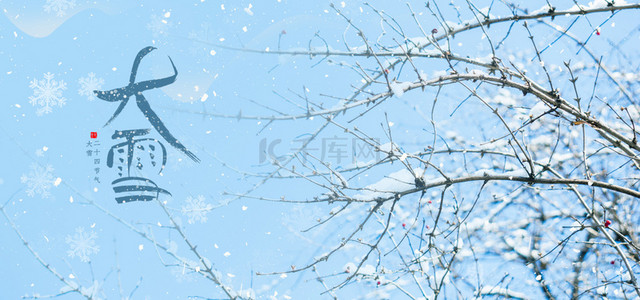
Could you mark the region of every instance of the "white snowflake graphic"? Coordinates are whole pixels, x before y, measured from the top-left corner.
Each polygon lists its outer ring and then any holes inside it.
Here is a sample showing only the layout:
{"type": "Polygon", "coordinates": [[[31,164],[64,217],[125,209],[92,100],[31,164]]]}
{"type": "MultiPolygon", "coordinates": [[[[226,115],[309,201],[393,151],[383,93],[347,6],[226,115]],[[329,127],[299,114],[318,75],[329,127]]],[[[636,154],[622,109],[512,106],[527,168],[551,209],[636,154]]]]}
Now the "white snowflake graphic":
{"type": "Polygon", "coordinates": [[[213,205],[205,202],[204,196],[199,195],[195,198],[189,196],[186,200],[186,204],[182,206],[182,213],[188,217],[188,223],[191,224],[198,222],[205,223],[207,220],[206,214],[212,210],[213,210],[213,205]]]}
{"type": "Polygon", "coordinates": [[[54,169],[51,165],[46,165],[44,168],[36,164],[32,164],[30,167],[30,171],[28,175],[21,175],[21,182],[27,184],[27,188],[26,192],[30,197],[34,197],[36,194],[40,194],[42,198],[47,198],[50,194],[49,190],[50,190],[56,179],[54,177],[52,173],[54,169]]]}
{"type": "Polygon", "coordinates": [[[88,73],[87,77],[82,77],[78,80],[80,87],[78,90],[79,95],[86,96],[89,101],[92,101],[96,99],[94,92],[96,90],[100,90],[105,81],[101,78],[97,78],[93,72],[88,73]]]}
{"type": "Polygon", "coordinates": [[[63,17],[66,13],[67,10],[72,8],[76,6],[76,4],[75,0],[47,0],[45,5],[43,6],[46,13],[47,12],[48,13],[55,12],[58,17],[63,17]]]}
{"type": "Polygon", "coordinates": [[[66,83],[62,80],[59,81],[53,80],[54,75],[48,72],[49,73],[44,74],[44,79],[40,80],[33,79],[30,83],[30,88],[32,88],[34,93],[33,96],[29,96],[30,102],[33,106],[39,106],[35,113],[40,116],[52,112],[52,106],[57,105],[62,106],[66,103],[66,99],[62,95],[62,91],[66,89],[66,83]]]}
{"type": "Polygon", "coordinates": [[[68,234],[65,240],[70,248],[67,252],[69,257],[78,257],[83,262],[90,262],[90,255],[95,254],[99,251],[99,246],[96,245],[95,242],[97,235],[94,231],[86,232],[83,227],[76,228],[76,233],[72,236],[68,234]]]}

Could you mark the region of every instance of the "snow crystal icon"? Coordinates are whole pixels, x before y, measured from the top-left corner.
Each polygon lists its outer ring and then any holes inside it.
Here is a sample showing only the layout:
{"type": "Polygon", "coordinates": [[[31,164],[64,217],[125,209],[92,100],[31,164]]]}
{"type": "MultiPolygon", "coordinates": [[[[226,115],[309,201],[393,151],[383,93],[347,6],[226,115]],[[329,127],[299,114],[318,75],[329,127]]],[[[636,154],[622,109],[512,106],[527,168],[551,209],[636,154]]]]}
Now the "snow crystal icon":
{"type": "Polygon", "coordinates": [[[69,257],[73,258],[77,257],[83,262],[90,262],[90,255],[96,254],[99,250],[99,246],[95,242],[97,235],[94,231],[86,232],[83,227],[76,228],[76,233],[72,236],[68,234],[65,240],[70,248],[67,252],[69,257]]]}
{"type": "Polygon", "coordinates": [[[189,216],[188,223],[191,224],[198,222],[205,223],[207,220],[206,214],[212,210],[213,210],[213,205],[205,202],[204,196],[199,195],[195,198],[191,197],[187,197],[186,204],[182,206],[182,214],[189,216]]]}
{"type": "Polygon", "coordinates": [[[26,192],[30,197],[34,197],[36,194],[40,194],[42,198],[46,198],[50,195],[49,191],[54,184],[56,180],[52,173],[54,169],[51,165],[46,165],[44,168],[36,164],[31,164],[29,175],[21,175],[21,182],[27,184],[27,188],[26,192]]]}
{"type": "Polygon", "coordinates": [[[62,95],[62,91],[66,89],[66,84],[63,80],[57,81],[53,79],[54,75],[49,72],[44,74],[44,79],[39,80],[33,79],[30,83],[29,87],[33,89],[33,96],[29,96],[30,102],[33,106],[39,106],[35,113],[39,116],[52,112],[52,106],[57,105],[61,107],[66,103],[66,99],[62,95]]]}
{"type": "Polygon", "coordinates": [[[66,13],[66,11],[70,9],[75,7],[76,3],[75,4],[75,0],[47,0],[45,5],[43,6],[44,10],[48,13],[55,12],[58,17],[63,17],[66,13]]]}
{"type": "Polygon", "coordinates": [[[88,73],[87,77],[82,77],[78,80],[80,87],[78,90],[79,95],[86,96],[89,101],[92,101],[96,99],[94,92],[96,90],[100,90],[105,81],[101,78],[97,78],[93,72],[88,73]]]}

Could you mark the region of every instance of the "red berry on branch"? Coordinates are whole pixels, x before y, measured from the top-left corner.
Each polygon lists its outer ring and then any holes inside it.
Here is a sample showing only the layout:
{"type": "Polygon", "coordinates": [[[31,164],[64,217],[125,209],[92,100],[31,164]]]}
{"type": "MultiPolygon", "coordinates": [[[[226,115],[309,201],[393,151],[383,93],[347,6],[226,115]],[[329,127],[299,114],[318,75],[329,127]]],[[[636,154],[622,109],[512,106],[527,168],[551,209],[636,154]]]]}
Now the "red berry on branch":
{"type": "Polygon", "coordinates": [[[432,29],[431,33],[432,31],[432,34],[437,34],[438,32],[437,28],[433,28],[435,29],[432,29]]]}
{"type": "Polygon", "coordinates": [[[605,228],[608,228],[612,223],[610,220],[606,220],[604,224],[605,228]]]}
{"type": "Polygon", "coordinates": [[[380,285],[382,283],[379,281],[377,281],[377,285],[380,285]]]}
{"type": "Polygon", "coordinates": [[[402,227],[405,228],[406,226],[406,224],[404,223],[402,223],[402,227]]]}
{"type": "Polygon", "coordinates": [[[615,263],[615,261],[613,260],[610,262],[613,266],[615,263]]]}
{"type": "Polygon", "coordinates": [[[600,36],[598,35],[602,34],[600,33],[600,29],[596,29],[596,35],[600,36]]]}

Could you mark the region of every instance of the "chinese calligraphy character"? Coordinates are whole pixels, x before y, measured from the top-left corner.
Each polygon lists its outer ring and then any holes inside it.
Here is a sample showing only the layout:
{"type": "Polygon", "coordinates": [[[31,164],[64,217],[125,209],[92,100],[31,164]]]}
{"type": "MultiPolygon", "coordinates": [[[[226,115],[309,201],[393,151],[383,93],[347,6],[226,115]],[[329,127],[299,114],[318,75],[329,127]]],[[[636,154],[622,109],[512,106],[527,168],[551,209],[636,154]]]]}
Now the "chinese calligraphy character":
{"type": "Polygon", "coordinates": [[[126,130],[120,131],[116,130],[112,136],[112,139],[125,139],[125,141],[112,146],[107,155],[107,165],[110,169],[116,165],[120,177],[112,182],[113,189],[116,194],[125,193],[126,195],[116,197],[116,201],[120,203],[136,201],[149,201],[157,198],[160,193],[171,195],[168,191],[157,186],[152,180],[137,176],[131,176],[132,166],[135,171],[142,171],[144,167],[156,168],[160,175],[165,165],[167,157],[165,146],[156,139],[150,138],[137,138],[135,137],[147,135],[151,129],[137,129],[135,130],[126,130]],[[162,157],[161,164],[157,161],[162,157]],[[126,167],[126,176],[123,172],[126,167]]]}
{"type": "Polygon", "coordinates": [[[90,148],[96,146],[96,147],[101,145],[100,144],[98,140],[94,140],[96,141],[88,141],[86,145],[86,147],[90,148]]]}
{"type": "Polygon", "coordinates": [[[101,160],[99,157],[100,150],[98,149],[101,145],[99,140],[97,140],[97,132],[91,132],[90,139],[86,144],[85,151],[86,155],[91,159],[88,160],[93,160],[93,164],[92,167],[95,172],[95,176],[93,176],[93,181],[99,184],[101,183],[99,175],[100,171],[100,164],[101,160]]]}
{"type": "Polygon", "coordinates": [[[167,142],[196,162],[200,161],[198,157],[191,152],[172,135],[157,115],[151,108],[149,103],[141,92],[148,90],[165,86],[171,84],[176,80],[178,72],[173,62],[169,56],[174,72],[174,75],[165,78],[159,79],[136,82],[136,76],[139,65],[143,57],[152,51],[157,48],[149,46],[139,51],[134,61],[131,72],[129,83],[127,86],[107,91],[94,91],[97,97],[105,101],[112,102],[121,102],[111,118],[107,122],[104,126],[110,124],[122,111],[128,102],[131,96],[135,96],[137,106],[152,125],[167,142]]]}

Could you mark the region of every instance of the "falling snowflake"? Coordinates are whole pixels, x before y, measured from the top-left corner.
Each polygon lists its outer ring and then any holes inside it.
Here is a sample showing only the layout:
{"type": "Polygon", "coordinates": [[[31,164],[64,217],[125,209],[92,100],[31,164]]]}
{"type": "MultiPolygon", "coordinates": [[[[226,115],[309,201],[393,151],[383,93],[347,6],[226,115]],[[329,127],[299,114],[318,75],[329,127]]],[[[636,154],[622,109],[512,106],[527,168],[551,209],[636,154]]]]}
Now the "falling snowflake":
{"type": "Polygon", "coordinates": [[[62,106],[66,103],[66,99],[62,95],[62,91],[66,89],[66,83],[62,80],[59,81],[53,80],[54,75],[48,72],[49,73],[44,74],[44,79],[40,80],[33,79],[30,83],[30,88],[32,88],[34,92],[33,96],[29,96],[30,102],[33,106],[39,105],[39,108],[35,111],[38,116],[52,112],[52,106],[55,105],[62,106]]]}
{"type": "Polygon", "coordinates": [[[253,16],[254,14],[255,13],[251,10],[253,6],[251,5],[253,4],[249,4],[249,6],[245,8],[244,9],[244,10],[248,15],[253,16]]]}
{"type": "Polygon", "coordinates": [[[101,78],[96,78],[95,73],[91,72],[92,73],[88,73],[87,77],[81,77],[78,81],[80,85],[78,92],[81,96],[86,96],[89,101],[95,100],[95,96],[94,91],[101,89],[105,81],[101,78]]]}
{"type": "Polygon", "coordinates": [[[182,214],[189,216],[188,223],[191,224],[198,222],[205,223],[207,220],[206,214],[213,209],[213,205],[205,202],[205,196],[199,195],[195,198],[189,196],[186,200],[186,204],[182,206],[182,214]]]}
{"type": "Polygon", "coordinates": [[[50,190],[56,179],[54,177],[52,173],[54,169],[51,165],[47,165],[43,167],[33,163],[30,167],[30,171],[28,175],[21,175],[21,182],[27,184],[27,189],[26,191],[29,196],[33,197],[37,194],[40,194],[42,198],[47,198],[50,194],[49,190],[50,190]]]}
{"type": "Polygon", "coordinates": [[[90,262],[90,255],[95,254],[99,251],[99,246],[96,245],[95,242],[97,235],[94,231],[89,232],[85,232],[83,227],[76,228],[76,233],[72,236],[68,234],[65,240],[70,248],[67,252],[69,257],[78,257],[83,262],[90,262]]]}
{"type": "Polygon", "coordinates": [[[43,6],[46,13],[47,12],[48,13],[55,12],[58,17],[61,17],[65,15],[67,10],[72,8],[76,6],[75,0],[47,0],[45,5],[43,6]]]}

